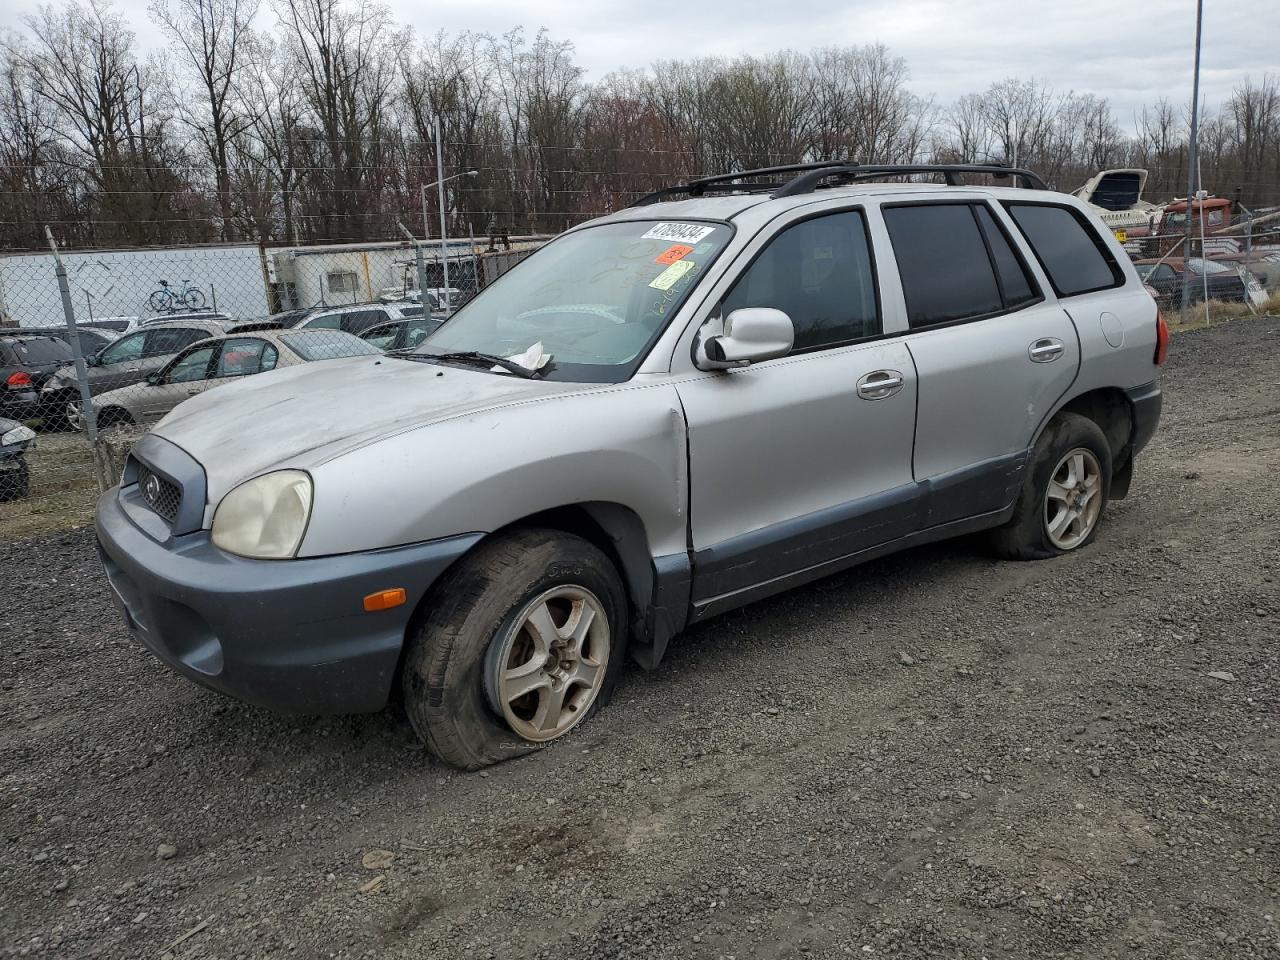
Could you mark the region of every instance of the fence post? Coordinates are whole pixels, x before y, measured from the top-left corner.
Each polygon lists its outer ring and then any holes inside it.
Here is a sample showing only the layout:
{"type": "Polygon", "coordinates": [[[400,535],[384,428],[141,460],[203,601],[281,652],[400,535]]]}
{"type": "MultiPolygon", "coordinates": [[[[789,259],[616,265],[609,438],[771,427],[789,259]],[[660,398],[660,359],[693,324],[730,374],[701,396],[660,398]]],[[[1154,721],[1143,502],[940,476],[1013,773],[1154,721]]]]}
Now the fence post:
{"type": "Polygon", "coordinates": [[[113,485],[108,456],[99,447],[96,414],[88,381],[87,369],[76,328],[76,320],[65,267],[50,228],[46,224],[45,233],[55,261],[55,268],[68,334],[68,343],[72,350],[81,401],[81,418],[91,447],[99,492],[104,492],[113,485]]]}
{"type": "Polygon", "coordinates": [[[427,277],[425,261],[422,245],[405,226],[402,222],[397,221],[397,225],[407,238],[413,245],[415,251],[416,267],[420,299],[423,309],[423,317],[430,317],[431,309],[427,291],[427,277]]]}

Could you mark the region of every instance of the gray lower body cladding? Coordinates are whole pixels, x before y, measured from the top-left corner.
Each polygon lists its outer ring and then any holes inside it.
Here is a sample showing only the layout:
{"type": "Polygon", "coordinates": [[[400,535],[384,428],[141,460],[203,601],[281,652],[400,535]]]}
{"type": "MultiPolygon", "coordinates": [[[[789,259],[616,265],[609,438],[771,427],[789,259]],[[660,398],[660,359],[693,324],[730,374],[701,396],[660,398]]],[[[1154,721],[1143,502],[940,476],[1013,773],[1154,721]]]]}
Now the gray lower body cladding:
{"type": "Polygon", "coordinates": [[[285,561],[254,560],[233,556],[213,546],[204,530],[160,544],[141,531],[124,512],[113,488],[98,503],[96,526],[99,551],[109,580],[133,637],[175,671],[201,685],[247,702],[282,711],[319,714],[379,711],[387,703],[410,619],[419,600],[442,572],[481,538],[475,534],[363,553],[285,561]],[[405,588],[409,602],[390,610],[365,612],[362,599],[371,593],[397,587],[405,588]]]}

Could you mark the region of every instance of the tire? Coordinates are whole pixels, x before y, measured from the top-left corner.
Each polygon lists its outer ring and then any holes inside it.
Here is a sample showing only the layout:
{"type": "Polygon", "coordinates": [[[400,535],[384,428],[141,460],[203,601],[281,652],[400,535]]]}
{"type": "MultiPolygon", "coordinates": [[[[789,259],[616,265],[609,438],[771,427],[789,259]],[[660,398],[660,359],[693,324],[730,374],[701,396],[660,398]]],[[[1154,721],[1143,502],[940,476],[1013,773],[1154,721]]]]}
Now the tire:
{"type": "Polygon", "coordinates": [[[174,302],[174,295],[166,289],[152,291],[148,300],[149,305],[151,309],[158,313],[162,313],[171,310],[174,302]]]}
{"type": "Polygon", "coordinates": [[[26,462],[22,460],[19,467],[16,471],[7,471],[0,472],[0,502],[8,502],[26,498],[30,493],[29,472],[26,462]]]}
{"type": "Polygon", "coordinates": [[[1011,519],[1003,526],[992,532],[992,543],[997,553],[1009,559],[1029,560],[1050,558],[1083,548],[1095,539],[1109,498],[1112,474],[1112,454],[1104,433],[1094,421],[1078,414],[1061,413],[1052,420],[1036,443],[1011,519]],[[1050,524],[1062,524],[1064,507],[1068,507],[1065,525],[1054,531],[1050,524]],[[1074,499],[1062,500],[1063,489],[1074,491],[1074,499]],[[1069,519],[1076,506],[1080,508],[1077,520],[1069,519]],[[1097,479],[1094,487],[1089,485],[1090,473],[1097,479]],[[1058,481],[1051,490],[1056,475],[1058,481]]]}
{"type": "Polygon", "coordinates": [[[205,296],[199,289],[193,288],[189,288],[185,293],[183,297],[183,301],[186,307],[197,310],[201,308],[205,305],[205,296]]]}
{"type": "Polygon", "coordinates": [[[404,707],[413,727],[433,755],[456,768],[474,770],[530,752],[569,733],[606,703],[626,660],[626,598],[615,567],[599,549],[579,537],[551,530],[522,530],[483,543],[444,576],[430,592],[424,610],[411,629],[402,676],[404,707]],[[575,642],[558,632],[586,620],[586,610],[594,611],[579,652],[561,650],[551,673],[541,657],[536,621],[555,628],[551,650],[575,642]],[[534,739],[524,733],[551,717],[557,694],[555,677],[570,677],[559,689],[563,706],[555,712],[567,724],[541,730],[534,739]],[[536,680],[541,686],[504,704],[504,694],[536,680]],[[590,687],[577,677],[593,675],[590,687]],[[549,624],[540,616],[543,609],[552,616],[549,624]]]}

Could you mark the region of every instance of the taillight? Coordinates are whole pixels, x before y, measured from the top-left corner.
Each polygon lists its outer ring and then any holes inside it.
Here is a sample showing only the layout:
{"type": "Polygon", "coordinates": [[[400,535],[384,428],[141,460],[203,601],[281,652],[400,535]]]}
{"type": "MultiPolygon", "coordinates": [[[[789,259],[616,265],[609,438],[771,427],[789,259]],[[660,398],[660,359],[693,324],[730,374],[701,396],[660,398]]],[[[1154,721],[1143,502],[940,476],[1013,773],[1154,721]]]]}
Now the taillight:
{"type": "Polygon", "coordinates": [[[1163,364],[1167,358],[1170,336],[1168,327],[1162,313],[1157,310],[1157,342],[1154,355],[1154,364],[1158,366],[1163,364]]]}
{"type": "Polygon", "coordinates": [[[9,389],[18,389],[29,388],[33,386],[31,378],[28,373],[19,371],[12,374],[8,377],[6,384],[9,389]]]}

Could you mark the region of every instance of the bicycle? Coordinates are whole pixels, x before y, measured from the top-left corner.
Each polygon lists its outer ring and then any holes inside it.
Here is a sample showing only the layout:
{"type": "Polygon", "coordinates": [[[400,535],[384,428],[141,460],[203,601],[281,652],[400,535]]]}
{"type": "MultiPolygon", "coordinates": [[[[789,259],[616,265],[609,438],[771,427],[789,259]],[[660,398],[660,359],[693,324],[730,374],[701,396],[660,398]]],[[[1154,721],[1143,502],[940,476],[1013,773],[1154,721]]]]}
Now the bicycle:
{"type": "Polygon", "coordinates": [[[150,294],[148,302],[151,308],[157,312],[173,311],[180,307],[185,307],[189,309],[199,309],[205,305],[205,296],[199,288],[191,286],[191,280],[183,280],[184,286],[179,290],[171,289],[168,280],[159,280],[160,288],[150,294]]]}

